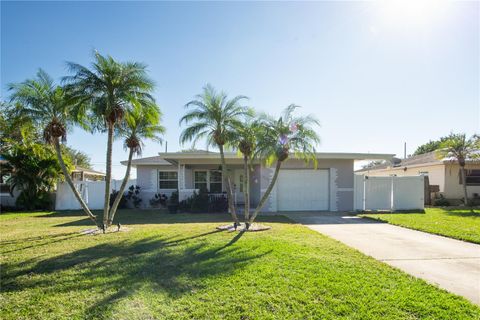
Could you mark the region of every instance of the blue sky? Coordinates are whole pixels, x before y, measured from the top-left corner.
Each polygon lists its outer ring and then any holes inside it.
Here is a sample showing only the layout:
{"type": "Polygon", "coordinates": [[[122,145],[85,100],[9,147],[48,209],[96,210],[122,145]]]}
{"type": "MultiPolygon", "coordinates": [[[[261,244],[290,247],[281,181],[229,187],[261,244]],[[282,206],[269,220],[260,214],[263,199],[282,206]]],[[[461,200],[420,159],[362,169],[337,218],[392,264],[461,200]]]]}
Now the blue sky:
{"type": "MultiPolygon", "coordinates": [[[[163,112],[169,151],[179,150],[178,137],[181,129],[177,123],[184,111],[183,105],[199,92],[204,84],[209,83],[231,95],[243,94],[250,97],[249,104],[260,110],[275,114],[291,103],[302,105],[301,112],[315,114],[322,124],[318,132],[322,140],[319,151],[396,153],[403,156],[403,142],[407,141],[407,152],[412,153],[417,145],[453,132],[480,133],[480,12],[479,2],[454,2],[427,1],[387,3],[383,2],[249,3],[216,2],[212,3],[116,2],[7,2],[1,1],[1,99],[7,99],[6,83],[21,81],[32,76],[40,66],[57,79],[66,74],[65,60],[88,65],[92,59],[93,48],[122,61],[133,60],[144,62],[157,85],[155,96],[163,112]]],[[[106,137],[100,134],[93,136],[78,129],[69,135],[68,144],[87,153],[91,157],[96,169],[104,170],[106,137]]],[[[114,145],[114,177],[121,178],[125,169],[118,162],[127,157],[120,141],[114,145]]],[[[153,156],[165,148],[149,141],[142,156],[153,156]]]]}

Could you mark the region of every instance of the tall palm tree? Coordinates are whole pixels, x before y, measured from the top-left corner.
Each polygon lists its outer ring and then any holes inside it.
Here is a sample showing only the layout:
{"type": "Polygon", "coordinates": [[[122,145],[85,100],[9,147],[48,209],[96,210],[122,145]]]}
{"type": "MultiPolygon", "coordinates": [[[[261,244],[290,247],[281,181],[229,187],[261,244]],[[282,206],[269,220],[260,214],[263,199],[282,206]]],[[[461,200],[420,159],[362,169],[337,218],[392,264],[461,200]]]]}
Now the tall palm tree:
{"type": "MultiPolygon", "coordinates": [[[[54,146],[60,166],[66,181],[83,210],[92,221],[96,223],[96,218],[90,210],[75,187],[62,155],[61,147],[60,143],[66,141],[68,131],[75,122],[71,115],[72,105],[68,103],[63,88],[54,84],[53,79],[44,71],[39,69],[34,79],[28,79],[23,82],[9,85],[9,90],[13,91],[11,96],[11,100],[17,102],[21,107],[20,112],[28,117],[39,126],[43,128],[43,138],[45,142],[54,146]]],[[[82,120],[78,116],[75,120],[82,120]]]]}
{"type": "Polygon", "coordinates": [[[245,202],[245,210],[244,214],[245,218],[245,223],[249,223],[250,205],[250,195],[249,191],[250,187],[250,173],[257,145],[257,138],[260,133],[260,127],[258,122],[256,121],[247,120],[238,127],[236,129],[236,133],[229,145],[234,149],[238,150],[242,154],[244,165],[244,171],[243,190],[245,202]]]}
{"type": "Polygon", "coordinates": [[[144,139],[150,139],[161,143],[162,141],[161,137],[159,136],[165,134],[165,128],[160,124],[161,120],[161,112],[158,106],[154,103],[147,101],[143,103],[135,100],[132,103],[133,107],[125,115],[124,123],[118,128],[118,134],[125,138],[124,143],[124,147],[129,150],[129,153],[126,172],[119,191],[110,210],[108,222],[108,227],[112,224],[114,217],[130,176],[132,158],[134,154],[141,155],[144,139]]]}
{"type": "Polygon", "coordinates": [[[213,146],[218,147],[220,153],[222,172],[222,179],[226,182],[227,196],[229,209],[233,219],[235,228],[240,224],[236,214],[230,177],[227,176],[227,169],[224,152],[224,146],[235,137],[235,128],[240,126],[243,119],[251,114],[251,110],[240,103],[243,100],[248,98],[244,96],[237,96],[229,100],[226,94],[222,92],[218,93],[211,85],[206,85],[201,94],[197,95],[195,99],[186,104],[186,108],[195,107],[186,113],[180,120],[180,125],[184,122],[187,126],[181,134],[180,141],[182,144],[193,140],[193,146],[199,139],[206,138],[207,144],[213,146]]]}
{"type": "Polygon", "coordinates": [[[468,140],[465,134],[457,134],[451,133],[442,143],[441,141],[439,148],[436,152],[438,158],[450,158],[459,164],[461,179],[463,184],[464,200],[465,206],[468,206],[468,199],[466,177],[465,166],[468,159],[480,158],[480,137],[476,135],[472,136],[468,140]]]}
{"type": "Polygon", "coordinates": [[[311,161],[316,165],[315,147],[320,141],[319,137],[313,127],[319,125],[319,121],[312,116],[295,117],[293,113],[299,106],[292,104],[285,109],[281,117],[277,119],[267,115],[262,115],[259,121],[260,125],[260,133],[257,137],[256,157],[265,159],[265,165],[271,165],[276,161],[275,171],[271,181],[254,212],[250,218],[249,223],[253,223],[260,210],[262,209],[272,190],[277,180],[280,168],[283,162],[288,159],[292,152],[296,158],[304,159],[307,163],[311,161]]]}
{"type": "Polygon", "coordinates": [[[103,224],[108,226],[111,178],[112,148],[115,128],[122,120],[126,111],[131,104],[131,96],[138,100],[155,102],[151,94],[154,88],[154,82],[147,76],[146,65],[136,62],[118,62],[110,56],[103,56],[95,51],[94,60],[90,69],[79,64],[68,62],[67,66],[74,75],[63,78],[71,99],[77,104],[77,110],[88,112],[94,129],[107,132],[105,200],[103,215],[103,224]]]}

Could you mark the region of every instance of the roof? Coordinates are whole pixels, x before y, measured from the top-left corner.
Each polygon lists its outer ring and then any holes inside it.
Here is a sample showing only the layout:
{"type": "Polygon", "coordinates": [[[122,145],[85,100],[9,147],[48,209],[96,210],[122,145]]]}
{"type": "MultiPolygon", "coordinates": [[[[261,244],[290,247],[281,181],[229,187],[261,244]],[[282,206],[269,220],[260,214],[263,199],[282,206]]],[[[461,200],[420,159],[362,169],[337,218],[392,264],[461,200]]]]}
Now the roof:
{"type": "MultiPolygon", "coordinates": [[[[176,163],[176,161],[184,159],[199,159],[206,160],[211,159],[216,161],[219,157],[219,152],[196,150],[194,151],[171,152],[167,153],[159,153],[159,156],[132,160],[132,166],[145,165],[171,165],[176,163]]],[[[317,159],[336,159],[359,160],[391,160],[395,154],[358,153],[342,153],[324,152],[322,153],[316,153],[317,159]]],[[[238,153],[234,152],[225,152],[225,159],[241,159],[238,153]]],[[[127,165],[127,161],[120,161],[123,165],[127,165]]],[[[294,156],[292,153],[292,159],[294,156]]]]}
{"type": "MultiPolygon", "coordinates": [[[[159,156],[154,156],[152,157],[147,157],[143,158],[135,159],[132,160],[132,166],[135,167],[139,165],[155,165],[168,166],[173,165],[169,162],[163,159],[163,157],[159,156]]],[[[128,161],[125,160],[120,162],[123,165],[127,165],[128,161]]]]}
{"type": "Polygon", "coordinates": [[[75,169],[71,171],[74,172],[84,172],[85,174],[101,176],[105,176],[106,174],[102,172],[93,170],[92,169],[84,168],[79,166],[75,166],[75,169]]]}
{"type": "MultiPolygon", "coordinates": [[[[406,167],[411,166],[434,165],[439,165],[455,161],[455,159],[451,157],[443,158],[439,159],[435,151],[427,153],[410,157],[405,159],[393,158],[393,161],[367,168],[363,168],[355,172],[361,172],[379,170],[385,169],[406,167]]],[[[467,159],[468,162],[477,162],[478,160],[471,159],[467,159]]]]}
{"type": "MultiPolygon", "coordinates": [[[[321,153],[316,153],[317,159],[341,159],[364,160],[375,160],[379,159],[386,160],[391,160],[395,154],[386,154],[364,153],[347,153],[325,152],[321,153]]],[[[182,152],[160,153],[159,154],[162,158],[167,159],[183,159],[200,158],[204,159],[215,158],[219,157],[219,152],[203,151],[204,152],[196,151],[192,152],[188,151],[189,152],[182,152]]],[[[225,152],[225,158],[229,159],[236,158],[241,158],[237,152],[225,152]]],[[[290,155],[293,157],[293,154],[290,155]]]]}

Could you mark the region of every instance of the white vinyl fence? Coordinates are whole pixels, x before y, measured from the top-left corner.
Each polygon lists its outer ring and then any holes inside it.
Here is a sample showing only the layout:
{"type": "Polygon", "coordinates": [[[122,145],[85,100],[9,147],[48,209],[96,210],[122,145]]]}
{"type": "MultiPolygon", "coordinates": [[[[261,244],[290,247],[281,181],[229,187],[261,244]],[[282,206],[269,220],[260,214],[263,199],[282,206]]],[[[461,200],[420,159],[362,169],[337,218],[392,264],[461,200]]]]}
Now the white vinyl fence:
{"type": "MultiPolygon", "coordinates": [[[[76,188],[90,209],[93,210],[103,209],[104,205],[105,187],[105,181],[83,181],[81,182],[74,182],[76,188]]],[[[73,210],[82,209],[70,188],[66,182],[58,183],[57,187],[55,205],[55,210],[73,210]]],[[[119,190],[122,180],[112,180],[110,190],[119,190]]],[[[136,183],[135,178],[127,183],[126,189],[131,185],[136,183]]]]}
{"type": "Polygon", "coordinates": [[[355,198],[354,200],[355,210],[386,210],[390,211],[424,209],[424,176],[405,176],[401,177],[393,176],[386,177],[372,176],[355,175],[354,184],[354,190],[355,198]]]}

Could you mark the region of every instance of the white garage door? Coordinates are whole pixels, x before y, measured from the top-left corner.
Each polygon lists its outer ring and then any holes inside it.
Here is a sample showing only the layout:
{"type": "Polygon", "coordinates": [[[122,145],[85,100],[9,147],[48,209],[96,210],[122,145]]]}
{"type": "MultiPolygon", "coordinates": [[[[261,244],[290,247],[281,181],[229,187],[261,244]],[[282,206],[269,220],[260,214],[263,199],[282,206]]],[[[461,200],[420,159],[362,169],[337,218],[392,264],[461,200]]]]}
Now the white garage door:
{"type": "Polygon", "coordinates": [[[279,172],[277,191],[278,211],[325,210],[329,209],[329,170],[288,170],[286,169],[279,172]]]}

